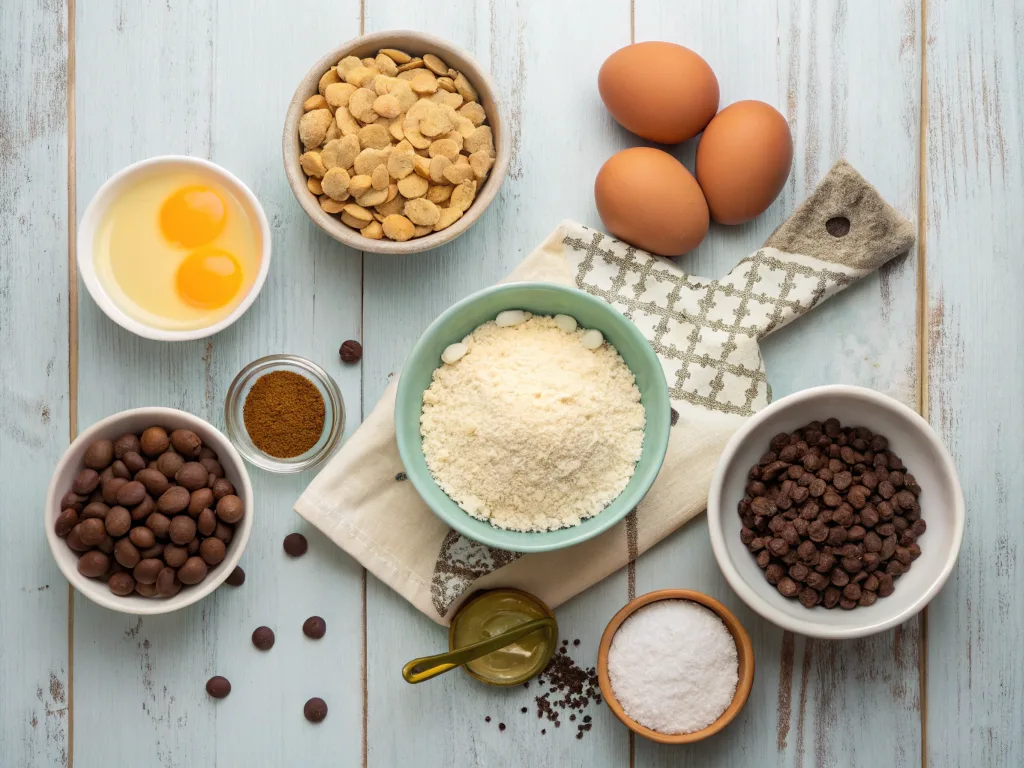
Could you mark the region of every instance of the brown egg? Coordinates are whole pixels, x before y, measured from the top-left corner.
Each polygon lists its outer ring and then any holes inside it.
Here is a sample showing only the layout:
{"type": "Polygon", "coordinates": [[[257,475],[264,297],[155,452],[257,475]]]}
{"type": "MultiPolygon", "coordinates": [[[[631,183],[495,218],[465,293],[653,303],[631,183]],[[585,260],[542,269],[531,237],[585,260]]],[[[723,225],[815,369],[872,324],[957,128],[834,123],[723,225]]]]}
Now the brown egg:
{"type": "Polygon", "coordinates": [[[765,211],[783,188],[791,168],[793,153],[792,139],[787,121],[776,109],[760,101],[741,101],[724,108],[707,126],[699,142],[696,157],[696,176],[707,202],[712,218],[718,223],[731,225],[746,222],[765,211]]]}
{"type": "Polygon", "coordinates": [[[709,213],[705,199],[695,179],[684,166],[669,154],[653,148],[639,147],[624,150],[612,156],[601,168],[595,181],[595,196],[597,208],[607,230],[615,237],[652,253],[665,256],[681,255],[695,248],[704,238],[709,228],[709,213]]]}
{"type": "Polygon", "coordinates": [[[718,81],[707,62],[696,53],[680,45],[666,42],[643,42],[627,46],[613,53],[603,64],[599,72],[598,86],[602,99],[612,116],[626,129],[648,140],[668,144],[675,144],[690,139],[702,131],[716,113],[719,101],[718,81]]]}

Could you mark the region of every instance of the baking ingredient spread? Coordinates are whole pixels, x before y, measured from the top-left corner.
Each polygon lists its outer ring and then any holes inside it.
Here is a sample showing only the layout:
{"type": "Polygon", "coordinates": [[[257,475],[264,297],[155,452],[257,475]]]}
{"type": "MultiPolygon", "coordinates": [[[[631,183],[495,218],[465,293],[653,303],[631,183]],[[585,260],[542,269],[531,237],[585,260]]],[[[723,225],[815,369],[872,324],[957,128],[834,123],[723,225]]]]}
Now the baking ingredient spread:
{"type": "Polygon", "coordinates": [[[434,371],[432,385],[424,392],[421,425],[424,458],[437,484],[469,514],[505,530],[544,531],[573,526],[601,512],[627,486],[642,452],[645,413],[634,377],[616,350],[595,331],[576,328],[568,333],[566,320],[511,310],[480,326],[462,341],[461,355],[445,354],[446,363],[434,371]]]}
{"type": "Polygon", "coordinates": [[[608,653],[608,675],[616,698],[628,716],[642,725],[664,734],[684,734],[701,730],[716,721],[733,701],[738,683],[738,656],[735,641],[723,622],[710,609],[689,600],[662,600],[643,607],[624,622],[614,635],[608,653]]]}

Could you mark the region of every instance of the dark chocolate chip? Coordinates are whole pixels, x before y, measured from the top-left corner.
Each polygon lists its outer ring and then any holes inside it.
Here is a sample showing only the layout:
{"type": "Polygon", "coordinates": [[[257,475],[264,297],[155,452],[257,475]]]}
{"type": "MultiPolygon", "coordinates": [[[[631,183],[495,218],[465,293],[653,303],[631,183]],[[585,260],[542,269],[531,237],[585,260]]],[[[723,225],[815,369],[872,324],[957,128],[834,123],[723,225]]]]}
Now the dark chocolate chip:
{"type": "Polygon", "coordinates": [[[326,634],[326,623],[324,619],[318,616],[312,616],[305,621],[302,628],[304,634],[313,639],[320,639],[326,634]]]}
{"type": "Polygon", "coordinates": [[[328,709],[326,702],[322,699],[318,697],[312,697],[304,704],[304,715],[309,722],[316,723],[322,722],[326,717],[328,709]]]}
{"type": "Polygon", "coordinates": [[[245,571],[240,567],[235,567],[229,576],[225,579],[225,583],[231,586],[236,587],[241,586],[245,580],[245,571]]]}
{"type": "Polygon", "coordinates": [[[274,632],[269,627],[261,626],[252,632],[252,642],[255,647],[263,651],[267,651],[273,647],[275,640],[274,632]]]}
{"type": "Polygon", "coordinates": [[[225,677],[219,676],[214,676],[207,681],[206,686],[206,690],[209,695],[214,698],[221,699],[225,698],[231,691],[231,684],[225,677]]]}
{"type": "Polygon", "coordinates": [[[299,533],[291,533],[285,537],[283,544],[285,552],[292,557],[298,557],[303,555],[307,552],[308,546],[307,538],[299,533]]]}

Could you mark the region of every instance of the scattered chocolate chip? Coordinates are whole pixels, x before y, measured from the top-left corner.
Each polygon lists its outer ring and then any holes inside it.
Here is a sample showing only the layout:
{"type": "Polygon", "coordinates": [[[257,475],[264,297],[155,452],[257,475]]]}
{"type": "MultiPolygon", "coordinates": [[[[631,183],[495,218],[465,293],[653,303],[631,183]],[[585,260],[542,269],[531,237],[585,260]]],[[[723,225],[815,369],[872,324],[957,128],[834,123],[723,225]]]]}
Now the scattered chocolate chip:
{"type": "Polygon", "coordinates": [[[320,639],[326,634],[326,623],[324,619],[318,616],[312,616],[305,621],[302,628],[304,634],[313,639],[320,639]]]}
{"type": "Polygon", "coordinates": [[[342,361],[346,363],[356,363],[362,358],[362,348],[360,343],[354,340],[347,340],[340,346],[339,353],[342,361]]]}
{"type": "Polygon", "coordinates": [[[502,722],[503,723],[499,723],[498,727],[500,731],[504,731],[506,729],[506,725],[502,722]]]}
{"type": "Polygon", "coordinates": [[[231,586],[236,587],[241,586],[245,580],[245,571],[240,567],[235,567],[231,574],[226,578],[225,583],[231,586]]]}
{"type": "Polygon", "coordinates": [[[285,552],[292,557],[299,557],[305,554],[308,548],[308,542],[304,535],[297,533],[291,533],[285,537],[283,544],[285,552]]]}
{"type": "Polygon", "coordinates": [[[485,716],[485,722],[489,723],[490,721],[491,723],[491,717],[489,716],[485,716]]]}
{"type": "Polygon", "coordinates": [[[225,677],[219,676],[214,676],[209,679],[206,684],[206,690],[209,695],[214,698],[221,699],[225,698],[231,691],[231,684],[225,677]]]}
{"type": "Polygon", "coordinates": [[[328,708],[326,703],[322,698],[314,697],[308,700],[304,706],[304,715],[307,720],[312,723],[318,723],[323,721],[327,714],[328,708]]]}
{"type": "Polygon", "coordinates": [[[275,636],[273,631],[269,627],[261,626],[252,632],[252,641],[254,646],[260,650],[266,651],[272,648],[275,642],[275,636]]]}

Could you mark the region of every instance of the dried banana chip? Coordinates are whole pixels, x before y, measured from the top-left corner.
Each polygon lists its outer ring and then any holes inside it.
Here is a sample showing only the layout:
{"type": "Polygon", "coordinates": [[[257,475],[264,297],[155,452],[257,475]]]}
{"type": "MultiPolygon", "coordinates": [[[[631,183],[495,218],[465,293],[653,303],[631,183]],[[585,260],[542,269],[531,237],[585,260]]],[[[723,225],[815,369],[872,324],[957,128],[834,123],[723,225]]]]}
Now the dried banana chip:
{"type": "Polygon", "coordinates": [[[301,168],[307,176],[322,178],[327,171],[322,158],[320,152],[314,151],[308,151],[299,156],[299,160],[301,168]]]}
{"type": "Polygon", "coordinates": [[[414,170],[416,174],[424,178],[429,178],[430,174],[430,159],[417,154],[413,157],[414,165],[414,170]]]}
{"type": "Polygon", "coordinates": [[[436,78],[434,74],[425,69],[419,71],[410,81],[410,85],[413,91],[421,95],[428,95],[436,92],[438,87],[436,78]]]}
{"type": "Polygon", "coordinates": [[[426,199],[438,205],[448,202],[454,189],[454,185],[446,184],[430,185],[426,194],[426,199]]]}
{"type": "Polygon", "coordinates": [[[462,73],[458,73],[454,80],[454,84],[458,93],[468,102],[473,101],[477,101],[479,97],[476,91],[462,73]]]}
{"type": "Polygon", "coordinates": [[[424,196],[426,193],[429,185],[427,179],[416,174],[412,174],[398,181],[398,189],[401,195],[408,199],[412,199],[424,196]]]}
{"type": "Polygon", "coordinates": [[[364,207],[369,208],[385,202],[387,197],[387,188],[378,190],[378,189],[371,188],[357,198],[357,203],[364,207]]]}
{"type": "Polygon", "coordinates": [[[303,145],[307,150],[316,148],[322,145],[326,138],[327,130],[333,118],[329,109],[316,109],[302,115],[299,122],[299,136],[303,145]]]}
{"type": "Polygon", "coordinates": [[[447,157],[443,155],[434,156],[430,161],[429,170],[429,179],[436,184],[445,184],[445,172],[452,165],[452,161],[447,157]]]}
{"type": "Polygon", "coordinates": [[[481,150],[474,153],[469,156],[469,163],[478,181],[482,181],[486,178],[495,161],[493,157],[485,150],[481,150]]]}
{"type": "Polygon", "coordinates": [[[488,152],[493,155],[494,151],[493,135],[490,126],[480,126],[469,136],[465,138],[464,148],[470,155],[476,152],[483,150],[488,152]]]}
{"type": "Polygon", "coordinates": [[[381,225],[378,221],[374,220],[367,224],[364,228],[360,230],[360,234],[370,239],[379,240],[383,238],[383,229],[381,225]]]}
{"type": "Polygon", "coordinates": [[[358,137],[361,147],[382,150],[391,147],[391,137],[388,129],[384,126],[377,124],[371,124],[365,126],[359,130],[358,137]]]}
{"type": "Polygon", "coordinates": [[[351,177],[348,187],[349,194],[357,198],[362,195],[371,188],[372,184],[371,176],[366,174],[359,174],[351,177]]]}
{"type": "Polygon", "coordinates": [[[406,198],[400,194],[396,194],[391,200],[387,200],[383,203],[376,205],[376,211],[383,216],[395,214],[400,214],[404,209],[406,202],[406,198]]]}
{"type": "Polygon", "coordinates": [[[316,109],[325,109],[329,107],[329,101],[322,95],[318,94],[308,98],[303,104],[303,109],[305,113],[316,109]]]}
{"type": "Polygon", "coordinates": [[[424,54],[423,59],[424,66],[436,75],[447,75],[448,67],[444,61],[435,55],[431,54],[424,54]]]}
{"type": "Polygon", "coordinates": [[[361,127],[359,122],[351,113],[347,107],[338,107],[335,112],[334,118],[340,131],[343,136],[353,135],[357,134],[361,127]]]}
{"type": "Polygon", "coordinates": [[[460,183],[453,191],[450,201],[450,207],[454,207],[464,212],[472,204],[476,191],[476,181],[460,183]]]}
{"type": "Polygon", "coordinates": [[[475,173],[470,165],[467,163],[465,164],[454,164],[445,169],[444,176],[449,183],[457,185],[475,178],[475,173]]]}
{"type": "Polygon", "coordinates": [[[371,181],[372,187],[376,190],[386,191],[390,182],[390,178],[388,170],[386,166],[382,164],[377,166],[371,175],[371,181]]]}
{"type": "Polygon", "coordinates": [[[331,169],[326,172],[321,182],[324,194],[335,200],[340,201],[346,199],[349,194],[357,194],[351,191],[351,184],[349,174],[345,169],[336,167],[331,169]]]}
{"type": "Polygon", "coordinates": [[[416,225],[432,227],[440,219],[440,209],[432,202],[423,198],[411,199],[405,204],[404,215],[416,225]]]}
{"type": "Polygon", "coordinates": [[[388,158],[387,167],[387,171],[390,176],[397,180],[402,179],[414,172],[414,153],[410,151],[407,152],[394,150],[388,158]]]}
{"type": "Polygon", "coordinates": [[[414,58],[397,67],[399,75],[400,75],[406,72],[415,70],[424,67],[424,63],[422,59],[418,58],[414,58]]]}
{"type": "Polygon", "coordinates": [[[390,59],[398,65],[402,65],[408,63],[412,58],[410,55],[398,49],[385,48],[380,50],[380,54],[388,56],[390,59]]]}
{"type": "Polygon", "coordinates": [[[431,158],[441,155],[447,157],[450,161],[455,162],[459,155],[459,148],[453,140],[449,139],[439,139],[429,144],[429,154],[431,158]]]}
{"type": "Polygon", "coordinates": [[[458,109],[458,113],[471,121],[474,126],[479,126],[483,124],[486,119],[486,112],[480,104],[474,101],[469,101],[458,109]]]}
{"type": "Polygon", "coordinates": [[[378,69],[381,73],[390,77],[395,77],[398,73],[396,62],[389,56],[381,51],[374,60],[378,69]]]}
{"type": "Polygon", "coordinates": [[[344,208],[345,203],[331,199],[329,196],[324,195],[319,198],[320,207],[326,212],[330,214],[337,214],[344,208]]]}
{"type": "Polygon", "coordinates": [[[393,240],[401,242],[406,241],[413,237],[415,226],[410,220],[401,215],[394,214],[386,217],[382,225],[383,230],[385,235],[393,240]]]}
{"type": "Polygon", "coordinates": [[[340,82],[341,78],[336,70],[333,68],[327,71],[319,80],[318,89],[321,96],[325,95],[326,88],[331,84],[340,82]]]}
{"type": "Polygon", "coordinates": [[[347,107],[349,103],[351,95],[356,91],[356,87],[348,83],[335,83],[328,86],[325,95],[327,104],[335,110],[339,107],[347,107]]]}
{"type": "Polygon", "coordinates": [[[446,228],[462,217],[463,213],[461,209],[453,207],[448,207],[440,209],[440,214],[438,222],[433,227],[434,231],[440,231],[446,228]]]}

